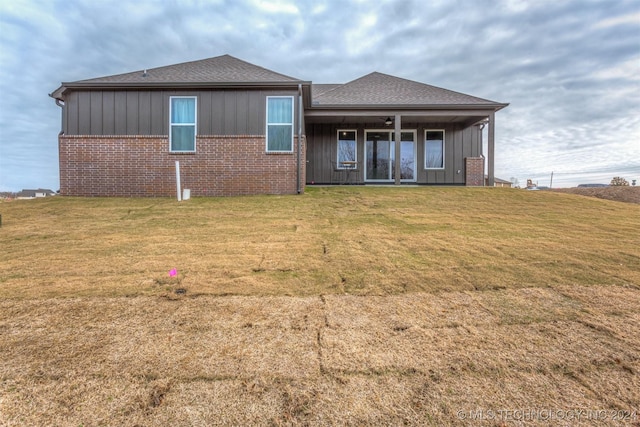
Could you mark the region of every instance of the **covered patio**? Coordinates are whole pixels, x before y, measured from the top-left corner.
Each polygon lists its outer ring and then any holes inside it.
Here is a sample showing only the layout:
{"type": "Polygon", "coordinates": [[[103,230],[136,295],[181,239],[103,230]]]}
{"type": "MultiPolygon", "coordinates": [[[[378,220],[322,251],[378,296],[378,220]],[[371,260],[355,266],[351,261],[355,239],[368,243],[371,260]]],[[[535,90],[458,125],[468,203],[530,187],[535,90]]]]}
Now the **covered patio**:
{"type": "Polygon", "coordinates": [[[480,159],[484,168],[484,156],[487,160],[487,169],[480,172],[489,176],[489,186],[494,178],[495,124],[495,112],[490,110],[402,110],[359,110],[321,111],[313,109],[305,114],[305,125],[307,141],[306,166],[306,180],[307,184],[431,184],[468,185],[466,177],[466,159],[480,159]],[[483,130],[487,126],[487,154],[483,153],[483,130]]]}
{"type": "Polygon", "coordinates": [[[385,184],[484,185],[484,175],[488,174],[488,185],[493,185],[495,164],[495,112],[509,105],[494,102],[379,73],[373,73],[343,85],[312,85],[312,105],[305,110],[306,158],[306,184],[385,184]],[[483,153],[483,130],[487,126],[487,154],[483,153]]]}

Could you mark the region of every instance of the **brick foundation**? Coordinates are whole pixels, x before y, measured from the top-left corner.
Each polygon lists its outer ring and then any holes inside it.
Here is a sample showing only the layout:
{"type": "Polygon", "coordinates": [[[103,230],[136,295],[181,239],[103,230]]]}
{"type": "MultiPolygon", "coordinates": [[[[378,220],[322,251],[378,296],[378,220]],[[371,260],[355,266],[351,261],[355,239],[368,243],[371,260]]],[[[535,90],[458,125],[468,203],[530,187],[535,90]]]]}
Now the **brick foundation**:
{"type": "MultiPolygon", "coordinates": [[[[297,192],[296,180],[297,152],[270,154],[265,153],[265,137],[248,135],[232,136],[198,136],[196,142],[196,153],[169,153],[168,136],[72,136],[60,135],[59,140],[60,180],[61,195],[73,196],[176,197],[175,161],[179,160],[182,189],[189,188],[192,196],[222,196],[268,194],[293,194],[297,192]]],[[[305,167],[304,140],[301,155],[300,188],[304,190],[305,167]]],[[[298,147],[296,138],[293,147],[298,147]]]]}
{"type": "Polygon", "coordinates": [[[465,157],[465,186],[484,186],[484,157],[465,157]]]}

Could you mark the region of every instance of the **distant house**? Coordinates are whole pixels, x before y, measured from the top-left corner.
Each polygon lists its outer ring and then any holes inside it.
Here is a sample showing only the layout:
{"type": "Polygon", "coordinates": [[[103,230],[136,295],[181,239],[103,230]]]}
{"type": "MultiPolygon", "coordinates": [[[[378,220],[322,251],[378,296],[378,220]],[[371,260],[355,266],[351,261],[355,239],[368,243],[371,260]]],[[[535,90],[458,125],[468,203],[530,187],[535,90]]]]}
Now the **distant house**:
{"type": "Polygon", "coordinates": [[[603,187],[607,187],[610,185],[606,184],[594,183],[592,184],[580,184],[576,187],[581,188],[594,188],[603,187]]]}
{"type": "Polygon", "coordinates": [[[196,196],[259,194],[293,194],[303,192],[306,184],[357,183],[483,185],[485,172],[482,148],[482,128],[488,125],[488,182],[493,186],[495,113],[508,105],[376,72],[344,84],[314,84],[274,72],[227,55],[130,73],[61,84],[51,95],[62,109],[62,130],[59,136],[61,194],[84,196],[170,196],[176,193],[175,161],[179,161],[182,186],[196,196]]]}
{"type": "MultiPolygon", "coordinates": [[[[496,177],[494,177],[494,187],[499,187],[510,188],[512,187],[512,183],[511,181],[507,181],[496,177]]],[[[488,175],[485,175],[485,186],[489,186],[488,182],[489,180],[488,175]]]]}
{"type": "Polygon", "coordinates": [[[53,196],[56,194],[52,190],[46,189],[34,189],[36,190],[28,189],[24,189],[17,194],[17,198],[22,199],[28,199],[46,197],[53,196]]]}

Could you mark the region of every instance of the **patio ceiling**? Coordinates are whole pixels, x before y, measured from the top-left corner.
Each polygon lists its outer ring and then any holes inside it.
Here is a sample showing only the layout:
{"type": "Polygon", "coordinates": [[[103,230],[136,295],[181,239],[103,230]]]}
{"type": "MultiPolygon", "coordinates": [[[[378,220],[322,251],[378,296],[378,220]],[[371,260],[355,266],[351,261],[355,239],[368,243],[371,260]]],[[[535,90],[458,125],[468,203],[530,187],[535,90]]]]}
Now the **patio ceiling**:
{"type": "Polygon", "coordinates": [[[305,123],[310,124],[324,123],[331,124],[378,124],[384,126],[384,120],[388,117],[395,121],[395,115],[401,115],[401,122],[414,123],[444,123],[461,124],[465,126],[469,126],[479,122],[488,118],[492,111],[488,110],[460,111],[452,110],[424,111],[372,110],[349,111],[307,110],[305,113],[305,123]]]}

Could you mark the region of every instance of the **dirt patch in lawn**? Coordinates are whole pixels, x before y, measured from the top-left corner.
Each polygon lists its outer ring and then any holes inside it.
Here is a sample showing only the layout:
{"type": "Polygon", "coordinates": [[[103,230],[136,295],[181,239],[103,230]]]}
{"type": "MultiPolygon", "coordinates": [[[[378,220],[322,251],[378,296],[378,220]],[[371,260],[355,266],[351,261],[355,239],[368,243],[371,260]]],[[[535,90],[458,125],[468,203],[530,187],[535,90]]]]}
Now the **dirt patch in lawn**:
{"type": "Polygon", "coordinates": [[[172,300],[160,297],[86,298],[0,301],[0,344],[3,362],[0,366],[0,410],[3,425],[444,425],[507,425],[522,423],[523,411],[528,411],[527,425],[548,425],[550,410],[560,417],[591,409],[592,420],[584,415],[579,425],[635,425],[640,407],[640,289],[632,286],[554,286],[545,288],[409,294],[385,296],[330,295],[313,297],[184,296],[172,300]]]}
{"type": "Polygon", "coordinates": [[[553,189],[555,191],[565,193],[598,198],[622,202],[640,204],[640,187],[626,186],[608,186],[610,187],[576,188],[553,189]]]}

